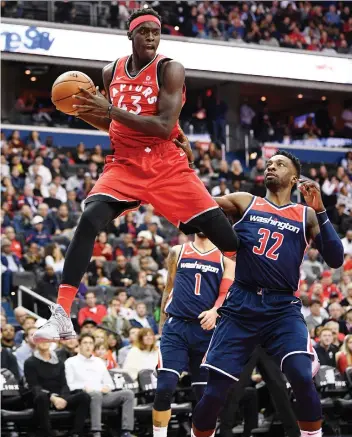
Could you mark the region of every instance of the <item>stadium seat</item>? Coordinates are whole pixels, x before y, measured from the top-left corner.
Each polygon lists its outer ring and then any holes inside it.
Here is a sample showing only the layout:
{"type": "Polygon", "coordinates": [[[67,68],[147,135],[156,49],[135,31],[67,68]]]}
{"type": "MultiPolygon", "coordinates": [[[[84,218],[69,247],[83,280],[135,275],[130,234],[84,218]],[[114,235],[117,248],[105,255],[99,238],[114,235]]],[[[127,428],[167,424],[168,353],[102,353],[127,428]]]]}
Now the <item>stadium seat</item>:
{"type": "Polygon", "coordinates": [[[34,273],[25,271],[26,272],[13,272],[12,279],[12,285],[16,287],[18,287],[21,285],[27,287],[31,289],[35,287],[36,285],[36,277],[34,273]]]}

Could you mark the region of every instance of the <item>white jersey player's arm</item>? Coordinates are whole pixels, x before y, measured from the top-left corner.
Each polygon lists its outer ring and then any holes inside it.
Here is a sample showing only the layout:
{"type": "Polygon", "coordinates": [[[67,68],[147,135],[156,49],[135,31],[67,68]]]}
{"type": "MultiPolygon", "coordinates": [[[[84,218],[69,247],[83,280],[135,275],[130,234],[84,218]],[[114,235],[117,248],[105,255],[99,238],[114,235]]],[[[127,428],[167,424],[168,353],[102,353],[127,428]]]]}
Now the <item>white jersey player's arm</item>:
{"type": "Polygon", "coordinates": [[[166,284],[163,294],[162,298],[160,314],[159,333],[161,336],[162,329],[168,315],[165,312],[165,308],[170,294],[173,288],[177,269],[177,263],[182,247],[181,245],[177,245],[172,247],[169,253],[167,260],[167,266],[168,272],[166,284]]]}

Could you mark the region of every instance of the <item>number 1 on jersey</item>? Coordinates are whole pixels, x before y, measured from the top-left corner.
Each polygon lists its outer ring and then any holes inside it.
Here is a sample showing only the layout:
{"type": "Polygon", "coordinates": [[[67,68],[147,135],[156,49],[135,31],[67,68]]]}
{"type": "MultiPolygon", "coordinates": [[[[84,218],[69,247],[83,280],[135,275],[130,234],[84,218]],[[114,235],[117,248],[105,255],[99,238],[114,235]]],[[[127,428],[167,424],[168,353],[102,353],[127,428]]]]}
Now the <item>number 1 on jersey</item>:
{"type": "Polygon", "coordinates": [[[202,277],[200,273],[196,273],[195,276],[195,289],[194,291],[195,295],[199,295],[201,294],[200,291],[201,281],[202,277]]]}
{"type": "Polygon", "coordinates": [[[275,252],[280,248],[283,242],[284,236],[282,233],[276,232],[271,233],[271,231],[265,228],[260,228],[257,233],[262,236],[259,239],[260,246],[253,246],[253,253],[260,255],[264,255],[268,258],[275,261],[279,258],[279,254],[275,252]],[[266,251],[267,246],[269,238],[276,240],[272,247],[266,251]]]}

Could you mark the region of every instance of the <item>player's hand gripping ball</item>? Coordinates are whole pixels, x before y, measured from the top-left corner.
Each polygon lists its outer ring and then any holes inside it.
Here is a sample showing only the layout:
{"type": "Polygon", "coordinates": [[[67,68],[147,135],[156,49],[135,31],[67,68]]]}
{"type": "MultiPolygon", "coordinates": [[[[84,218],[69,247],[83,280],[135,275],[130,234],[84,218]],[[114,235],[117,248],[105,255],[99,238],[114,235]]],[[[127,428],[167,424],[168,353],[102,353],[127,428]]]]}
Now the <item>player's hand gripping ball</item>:
{"type": "Polygon", "coordinates": [[[99,90],[99,87],[96,87],[95,93],[89,91],[85,89],[80,88],[81,94],[72,96],[76,99],[79,100],[78,104],[74,104],[73,107],[78,115],[88,114],[104,118],[110,118],[109,115],[108,110],[111,104],[101,93],[99,90]]]}
{"type": "Polygon", "coordinates": [[[51,94],[51,99],[56,108],[62,112],[71,115],[77,115],[77,109],[73,107],[73,105],[82,103],[72,95],[81,96],[84,90],[93,94],[96,93],[95,85],[90,77],[83,73],[78,71],[69,71],[59,76],[55,81],[52,87],[51,94]]]}

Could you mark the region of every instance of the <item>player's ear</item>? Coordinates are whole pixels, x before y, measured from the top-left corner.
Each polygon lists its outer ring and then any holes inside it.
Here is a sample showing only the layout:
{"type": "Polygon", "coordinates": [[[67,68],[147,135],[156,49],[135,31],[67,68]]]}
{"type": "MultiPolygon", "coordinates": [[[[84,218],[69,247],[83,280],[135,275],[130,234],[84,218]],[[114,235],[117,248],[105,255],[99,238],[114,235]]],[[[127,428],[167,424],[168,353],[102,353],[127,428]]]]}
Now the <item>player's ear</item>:
{"type": "Polygon", "coordinates": [[[131,40],[132,40],[132,33],[131,32],[127,32],[128,39],[131,40]]]}
{"type": "Polygon", "coordinates": [[[294,177],[293,175],[292,181],[293,185],[296,185],[298,182],[298,177],[296,174],[294,177]]]}

